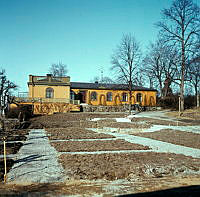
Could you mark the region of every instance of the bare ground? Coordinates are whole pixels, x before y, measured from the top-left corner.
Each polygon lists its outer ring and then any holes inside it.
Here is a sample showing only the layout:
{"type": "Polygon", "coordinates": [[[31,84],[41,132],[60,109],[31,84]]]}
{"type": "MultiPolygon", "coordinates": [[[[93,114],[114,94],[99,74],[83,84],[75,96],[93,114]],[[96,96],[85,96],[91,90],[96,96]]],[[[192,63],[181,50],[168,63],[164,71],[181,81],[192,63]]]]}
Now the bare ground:
{"type": "MultiPolygon", "coordinates": [[[[199,187],[192,188],[193,192],[195,188],[200,191],[200,159],[182,155],[169,153],[141,152],[135,153],[87,154],[61,154],[59,161],[66,170],[65,173],[70,177],[69,181],[62,183],[41,184],[17,185],[4,185],[0,184],[0,192],[3,194],[24,194],[36,196],[77,195],[104,195],[109,196],[132,193],[153,191],[185,186],[198,185],[199,187]]],[[[128,114],[120,114],[78,113],[71,114],[56,114],[49,116],[43,116],[32,119],[30,128],[51,128],[47,131],[52,135],[48,137],[51,140],[57,140],[62,139],[66,140],[73,139],[67,146],[62,142],[55,143],[62,149],[65,149],[65,145],[70,151],[77,149],[80,151],[84,150],[91,151],[98,147],[100,143],[95,141],[84,143],[77,143],[76,139],[101,139],[112,138],[109,135],[100,133],[96,134],[89,132],[85,128],[107,127],[128,128],[148,128],[152,125],[156,124],[163,125],[172,125],[176,126],[177,122],[169,120],[160,120],[153,118],[132,118],[133,123],[117,123],[114,118],[119,118],[124,117],[128,114]],[[89,121],[94,118],[107,118],[107,120],[101,121],[89,121]]],[[[199,148],[198,140],[200,135],[186,132],[166,130],[167,131],[158,131],[151,133],[146,137],[164,141],[185,146],[199,148]]],[[[117,140],[103,141],[107,145],[101,146],[100,150],[105,150],[107,146],[112,148],[112,144],[107,143],[113,141],[113,147],[123,149],[124,143],[114,144],[117,140]]],[[[185,115],[183,119],[179,119],[178,125],[192,125],[191,121],[185,121],[185,115]]],[[[199,125],[198,113],[195,112],[193,119],[196,125],[199,125]]],[[[180,197],[188,193],[182,187],[180,197]]],[[[189,189],[185,189],[193,196],[189,189]]],[[[140,149],[138,146],[134,148],[140,149]]],[[[189,118],[192,115],[188,114],[189,118]]],[[[132,144],[133,148],[136,145],[132,144]]]]}
{"type": "Polygon", "coordinates": [[[124,140],[111,140],[107,141],[77,141],[59,142],[51,142],[51,146],[52,144],[56,149],[57,151],[62,152],[77,152],[81,151],[85,152],[85,151],[89,152],[96,151],[103,151],[122,150],[149,150],[149,147],[131,143],[127,142],[124,140]]]}
{"type": "Polygon", "coordinates": [[[52,128],[46,129],[49,135],[49,139],[51,140],[62,139],[60,140],[77,139],[101,139],[110,138],[114,138],[114,136],[106,134],[101,133],[97,133],[83,128],[75,127],[70,127],[66,128],[52,128]]]}
{"type": "Polygon", "coordinates": [[[149,152],[147,153],[142,153],[120,154],[111,154],[89,155],[61,155],[59,159],[65,169],[67,168],[71,169],[70,174],[74,179],[87,179],[91,180],[96,179],[105,179],[110,180],[123,179],[127,179],[129,180],[134,179],[138,179],[146,177],[158,177],[168,176],[175,175],[173,176],[188,174],[190,171],[195,174],[198,173],[200,166],[200,159],[197,159],[180,155],[161,153],[154,153],[149,152]]]}

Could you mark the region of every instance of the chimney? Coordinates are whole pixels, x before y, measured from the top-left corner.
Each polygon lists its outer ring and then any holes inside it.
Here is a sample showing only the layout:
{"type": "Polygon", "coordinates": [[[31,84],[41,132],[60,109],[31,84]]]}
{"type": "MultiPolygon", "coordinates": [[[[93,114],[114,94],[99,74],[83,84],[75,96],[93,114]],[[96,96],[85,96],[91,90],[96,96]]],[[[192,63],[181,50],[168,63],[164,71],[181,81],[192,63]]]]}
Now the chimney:
{"type": "Polygon", "coordinates": [[[52,75],[53,74],[47,74],[47,80],[50,81],[51,81],[52,75]]]}

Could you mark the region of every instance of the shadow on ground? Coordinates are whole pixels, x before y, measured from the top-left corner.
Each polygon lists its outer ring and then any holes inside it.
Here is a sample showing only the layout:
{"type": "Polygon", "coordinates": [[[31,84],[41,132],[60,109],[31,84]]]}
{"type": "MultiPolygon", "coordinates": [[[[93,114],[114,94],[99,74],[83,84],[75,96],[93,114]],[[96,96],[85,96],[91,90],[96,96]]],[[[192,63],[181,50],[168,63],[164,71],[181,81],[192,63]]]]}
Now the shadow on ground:
{"type": "Polygon", "coordinates": [[[135,194],[122,195],[119,197],[199,197],[200,195],[200,185],[196,185],[192,186],[182,187],[169,189],[157,191],[152,192],[148,192],[135,194]]]}

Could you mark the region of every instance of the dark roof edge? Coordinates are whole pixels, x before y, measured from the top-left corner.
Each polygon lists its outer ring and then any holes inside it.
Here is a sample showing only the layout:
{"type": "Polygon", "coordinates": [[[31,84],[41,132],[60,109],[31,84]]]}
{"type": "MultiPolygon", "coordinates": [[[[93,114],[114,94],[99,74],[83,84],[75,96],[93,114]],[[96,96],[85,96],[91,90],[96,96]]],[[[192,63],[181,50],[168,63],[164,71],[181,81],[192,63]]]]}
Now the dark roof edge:
{"type": "Polygon", "coordinates": [[[28,85],[35,85],[33,84],[37,85],[41,85],[52,86],[70,86],[70,83],[55,83],[57,82],[52,83],[38,82],[33,82],[35,83],[31,82],[27,82],[28,85]]]}
{"type": "MultiPolygon", "coordinates": [[[[102,89],[107,90],[105,89],[110,90],[124,90],[128,91],[128,88],[119,87],[119,88],[114,86],[126,86],[126,84],[111,84],[95,83],[79,82],[71,82],[71,88],[74,89],[91,89],[98,90],[102,89]],[[81,86],[77,86],[79,85],[87,85],[82,87],[81,86]],[[73,83],[75,86],[77,87],[73,87],[73,83]],[[92,87],[88,87],[90,86],[92,85],[92,87]],[[110,86],[112,87],[107,87],[110,86]]],[[[143,87],[136,87],[131,90],[136,91],[154,91],[158,92],[156,91],[158,90],[149,88],[143,87]]]]}

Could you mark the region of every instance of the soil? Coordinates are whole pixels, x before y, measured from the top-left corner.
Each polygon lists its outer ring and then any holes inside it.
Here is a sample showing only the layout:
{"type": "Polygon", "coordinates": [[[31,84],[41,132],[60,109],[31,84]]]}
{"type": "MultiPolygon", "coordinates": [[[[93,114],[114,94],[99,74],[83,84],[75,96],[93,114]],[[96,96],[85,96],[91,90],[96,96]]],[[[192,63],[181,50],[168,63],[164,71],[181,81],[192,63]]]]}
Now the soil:
{"type": "MultiPolygon", "coordinates": [[[[29,128],[43,128],[47,129],[49,136],[50,143],[58,150],[68,152],[68,154],[60,152],[59,161],[65,169],[65,173],[70,179],[66,182],[39,184],[33,183],[26,185],[0,184],[0,194],[16,194],[28,196],[86,195],[90,196],[101,195],[105,195],[109,196],[151,191],[193,185],[200,185],[200,159],[178,154],[154,152],[147,147],[138,144],[130,143],[119,139],[115,140],[113,136],[102,133],[95,133],[86,129],[87,128],[107,127],[120,128],[131,128],[135,129],[142,128],[148,128],[154,125],[166,125],[177,126],[200,125],[198,117],[199,113],[190,112],[177,119],[166,118],[165,120],[157,119],[153,116],[149,118],[133,118],[131,123],[121,122],[116,122],[115,118],[120,118],[128,116],[124,113],[77,113],[55,114],[35,117],[31,119],[29,128]],[[133,153],[103,153],[97,154],[93,151],[116,150],[131,150],[140,150],[133,153]],[[91,151],[93,154],[70,154],[73,150],[81,153],[81,151],[91,151]],[[104,120],[90,121],[94,118],[105,118],[104,120]],[[69,140],[65,142],[56,142],[53,140],[69,140]]],[[[150,133],[140,133],[136,135],[189,147],[199,148],[199,134],[189,133],[189,132],[166,129],[150,133]]],[[[20,135],[20,131],[15,131],[8,140],[15,140],[14,135],[20,139],[26,139],[25,132],[20,135]]],[[[3,180],[4,166],[0,158],[0,180],[3,180]]],[[[183,196],[187,193],[184,189],[181,189],[183,196]]],[[[10,159],[10,167],[13,165],[14,161],[10,159]]],[[[200,191],[200,187],[196,188],[200,191]]],[[[31,163],[26,164],[31,166],[31,163]]]]}
{"type": "Polygon", "coordinates": [[[127,179],[129,180],[134,179],[138,179],[146,177],[156,177],[156,178],[173,175],[174,176],[188,174],[189,172],[195,174],[199,174],[200,163],[200,159],[196,159],[191,157],[186,157],[186,156],[167,153],[157,153],[150,152],[146,153],[142,153],[120,154],[116,154],[82,155],[68,155],[64,154],[59,157],[59,159],[65,169],[70,169],[70,173],[68,170],[68,176],[72,177],[75,179],[90,179],[88,180],[99,179],[113,180],[120,179],[127,179]]]}
{"type": "Polygon", "coordinates": [[[97,181],[75,180],[69,181],[66,183],[49,183],[41,184],[35,183],[29,184],[15,185],[9,184],[5,185],[0,183],[0,196],[7,196],[18,197],[25,196],[29,197],[54,196],[107,196],[114,196],[117,187],[122,189],[118,191],[119,195],[123,195],[123,191],[120,191],[125,187],[129,195],[126,196],[134,196],[151,197],[149,196],[166,197],[172,196],[176,197],[178,196],[185,197],[192,196],[198,197],[200,186],[198,186],[199,182],[199,176],[183,176],[185,177],[180,177],[158,178],[142,179],[142,181],[126,182],[117,182],[113,184],[108,181],[107,182],[103,181],[101,182],[97,181]],[[150,192],[152,193],[142,193],[144,192],[150,192]],[[175,189],[168,189],[173,188],[175,189]],[[154,193],[151,192],[155,191],[154,193]]]}
{"type": "Polygon", "coordinates": [[[145,122],[146,124],[153,125],[163,125],[178,126],[176,125],[181,126],[188,126],[188,123],[182,122],[177,119],[177,121],[163,120],[156,119],[152,118],[141,118],[135,117],[130,120],[135,123],[140,122],[145,122]]]}
{"type": "Polygon", "coordinates": [[[40,128],[57,128],[76,127],[89,128],[96,127],[97,122],[88,121],[94,118],[119,118],[124,117],[128,114],[124,113],[79,113],[67,113],[65,114],[57,114],[40,116],[33,118],[30,120],[31,124],[29,127],[30,129],[35,128],[33,129],[40,128]]]}
{"type": "Polygon", "coordinates": [[[57,151],[62,152],[73,152],[86,151],[90,152],[95,151],[102,151],[121,150],[149,150],[149,147],[131,143],[127,142],[124,140],[111,140],[107,141],[77,141],[59,142],[52,142],[51,145],[53,145],[56,149],[57,151]]]}
{"type": "Polygon", "coordinates": [[[96,121],[98,122],[97,125],[98,123],[98,128],[108,127],[115,128],[135,128],[133,129],[142,128],[150,128],[152,124],[151,123],[147,123],[143,122],[143,124],[140,123],[136,123],[132,122],[134,123],[124,122],[114,122],[116,121],[112,122],[110,120],[110,122],[102,120],[100,121],[96,121]]]}
{"type": "Polygon", "coordinates": [[[49,137],[50,140],[54,140],[59,139],[63,140],[74,139],[101,139],[110,138],[114,138],[114,136],[106,134],[101,133],[97,133],[83,128],[73,127],[70,127],[66,128],[52,128],[46,129],[46,130],[50,136],[49,137]]]}
{"type": "MultiPolygon", "coordinates": [[[[19,149],[23,146],[23,142],[27,139],[27,136],[29,132],[27,129],[14,129],[20,125],[23,125],[16,119],[6,119],[4,122],[4,131],[0,131],[0,172],[0,182],[3,181],[4,173],[4,160],[2,159],[3,157],[4,151],[4,147],[3,142],[5,138],[6,142],[6,152],[7,156],[12,155],[14,155],[18,153],[19,149]]],[[[14,163],[14,160],[7,157],[6,161],[7,165],[7,171],[8,173],[14,163]]]]}
{"type": "Polygon", "coordinates": [[[200,149],[200,134],[193,133],[189,132],[175,130],[169,129],[164,129],[156,132],[140,133],[134,133],[133,135],[150,138],[153,139],[161,141],[167,142],[178,145],[186,146],[188,147],[200,149]]]}
{"type": "MultiPolygon", "coordinates": [[[[5,169],[4,166],[4,160],[0,158],[0,184],[2,180],[3,182],[4,178],[5,169]]],[[[14,160],[10,159],[6,159],[7,172],[9,172],[9,171],[13,165],[14,164],[14,160]]]]}
{"type": "MultiPolygon", "coordinates": [[[[6,143],[6,154],[16,154],[20,148],[20,147],[24,144],[20,142],[8,143],[10,142],[6,143]]],[[[3,156],[4,152],[4,145],[2,144],[0,144],[0,154],[2,154],[3,156]]]]}

